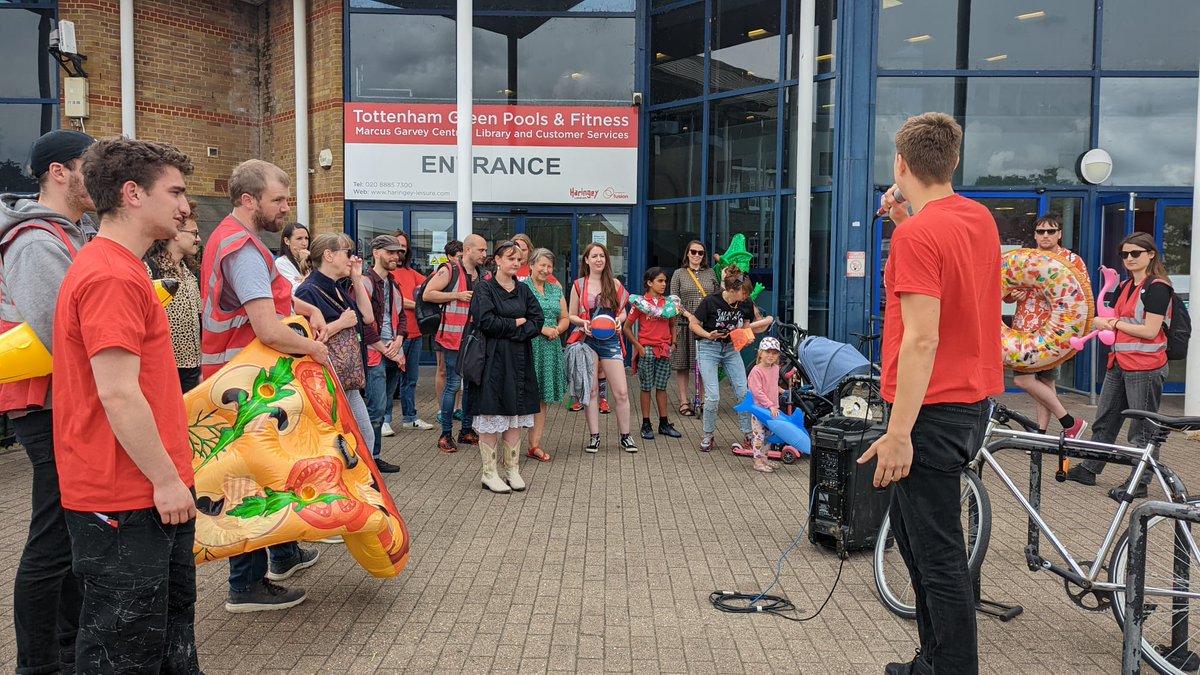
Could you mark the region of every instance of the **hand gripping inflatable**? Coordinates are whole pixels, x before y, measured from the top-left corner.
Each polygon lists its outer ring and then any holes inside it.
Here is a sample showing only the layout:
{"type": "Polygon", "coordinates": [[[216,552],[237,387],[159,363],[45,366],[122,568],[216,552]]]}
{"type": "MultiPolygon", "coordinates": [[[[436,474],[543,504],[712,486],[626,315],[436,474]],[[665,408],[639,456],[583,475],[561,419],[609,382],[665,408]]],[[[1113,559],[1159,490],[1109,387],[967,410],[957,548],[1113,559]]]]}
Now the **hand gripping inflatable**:
{"type": "Polygon", "coordinates": [[[1091,325],[1094,309],[1087,277],[1061,256],[1054,253],[1032,249],[1016,249],[1003,254],[1001,272],[1002,296],[1006,296],[1014,290],[1023,289],[1034,293],[1048,309],[1047,318],[1034,330],[1018,331],[1000,324],[1004,366],[1020,372],[1031,373],[1050,369],[1074,356],[1075,352],[1070,343],[1070,338],[1083,336],[1091,325]]]}
{"type": "MultiPolygon", "coordinates": [[[[713,268],[719,281],[723,279],[723,272],[726,267],[735,266],[744,272],[749,273],[753,255],[746,248],[745,234],[736,234],[731,240],[730,244],[725,253],[719,255],[718,261],[714,263],[713,268]]],[[[761,283],[756,283],[750,295],[750,300],[755,300],[764,289],[761,283]]]]}
{"type": "Polygon", "coordinates": [[[786,416],[782,414],[777,418],[773,418],[769,410],[755,404],[753,398],[753,394],[748,393],[743,401],[732,408],[736,411],[750,413],[772,434],[766,441],[791,446],[805,455],[811,455],[811,440],[804,427],[804,416],[802,411],[798,410],[786,416]]]}
{"type": "MultiPolygon", "coordinates": [[[[343,390],[332,371],[307,358],[278,353],[256,340],[224,367],[183,397],[189,420],[198,513],[194,549],[197,564],[281,543],[341,535],[352,556],[373,576],[385,578],[397,575],[408,561],[409,540],[406,528],[356,425],[343,390]]],[[[284,322],[307,336],[307,325],[301,317],[291,317],[284,322]]]]}
{"type": "MultiPolygon", "coordinates": [[[[41,342],[27,323],[22,323],[0,335],[0,385],[52,374],[52,358],[47,348],[41,342]]],[[[153,282],[157,296],[164,307],[170,303],[180,284],[176,279],[160,279],[153,282]]]]}
{"type": "MultiPolygon", "coordinates": [[[[1104,318],[1111,318],[1116,316],[1115,309],[1105,302],[1105,298],[1118,285],[1118,274],[1115,270],[1101,265],[1100,272],[1103,282],[1095,302],[1096,316],[1104,318]]],[[[1111,346],[1115,340],[1115,333],[1111,330],[1095,330],[1082,337],[1074,337],[1070,339],[1071,346],[1078,351],[1082,350],[1088,341],[1094,337],[1098,337],[1103,344],[1111,346]]]]}

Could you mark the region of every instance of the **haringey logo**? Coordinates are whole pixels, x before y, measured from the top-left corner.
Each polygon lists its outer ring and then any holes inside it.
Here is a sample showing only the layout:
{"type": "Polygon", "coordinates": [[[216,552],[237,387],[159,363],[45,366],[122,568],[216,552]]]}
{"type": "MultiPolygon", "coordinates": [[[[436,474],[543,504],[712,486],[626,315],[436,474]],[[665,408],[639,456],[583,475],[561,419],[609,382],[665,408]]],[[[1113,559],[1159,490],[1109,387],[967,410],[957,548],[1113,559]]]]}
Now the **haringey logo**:
{"type": "Polygon", "coordinates": [[[618,191],[611,187],[606,187],[603,192],[603,197],[606,199],[628,199],[628,194],[622,191],[618,191]]]}
{"type": "Polygon", "coordinates": [[[570,198],[574,199],[589,200],[595,199],[598,195],[600,191],[590,189],[577,188],[573,187],[569,189],[570,198]]]}

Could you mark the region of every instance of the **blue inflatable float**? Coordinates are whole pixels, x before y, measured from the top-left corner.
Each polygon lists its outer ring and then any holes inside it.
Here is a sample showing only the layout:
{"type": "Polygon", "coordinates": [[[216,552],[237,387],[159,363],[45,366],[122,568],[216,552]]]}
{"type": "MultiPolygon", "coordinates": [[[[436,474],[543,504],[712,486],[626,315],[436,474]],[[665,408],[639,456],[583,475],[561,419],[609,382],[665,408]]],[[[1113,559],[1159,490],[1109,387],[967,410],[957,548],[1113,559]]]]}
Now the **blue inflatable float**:
{"type": "Polygon", "coordinates": [[[770,410],[754,404],[753,394],[748,393],[741,403],[733,407],[735,411],[751,413],[771,434],[767,442],[791,446],[805,455],[811,455],[811,440],[804,426],[805,421],[803,411],[797,410],[788,415],[781,414],[779,418],[772,417],[770,410]]]}

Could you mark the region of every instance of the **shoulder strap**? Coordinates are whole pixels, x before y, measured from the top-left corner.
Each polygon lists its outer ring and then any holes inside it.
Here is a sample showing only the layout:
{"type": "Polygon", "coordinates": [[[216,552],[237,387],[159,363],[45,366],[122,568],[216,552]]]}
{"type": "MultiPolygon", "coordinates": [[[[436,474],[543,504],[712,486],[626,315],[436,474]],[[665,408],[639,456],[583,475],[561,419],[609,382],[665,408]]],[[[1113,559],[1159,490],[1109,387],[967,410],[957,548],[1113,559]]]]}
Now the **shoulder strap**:
{"type": "Polygon", "coordinates": [[[707,297],[708,294],[700,283],[697,277],[694,273],[689,267],[687,271],[694,283],[696,285],[702,296],[702,298],[707,297]]]}

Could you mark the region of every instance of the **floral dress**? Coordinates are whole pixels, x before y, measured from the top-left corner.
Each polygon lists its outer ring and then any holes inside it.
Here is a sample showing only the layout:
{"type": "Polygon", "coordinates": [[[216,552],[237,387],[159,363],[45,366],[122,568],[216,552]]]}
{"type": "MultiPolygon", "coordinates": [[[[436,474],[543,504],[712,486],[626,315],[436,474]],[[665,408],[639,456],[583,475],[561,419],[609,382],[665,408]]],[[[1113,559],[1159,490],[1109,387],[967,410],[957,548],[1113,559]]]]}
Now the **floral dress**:
{"type": "MultiPolygon", "coordinates": [[[[564,362],[564,352],[561,340],[551,340],[540,334],[533,339],[534,366],[541,394],[541,400],[546,403],[557,403],[563,401],[567,393],[567,386],[564,362]]],[[[544,326],[556,326],[560,320],[561,301],[564,296],[562,288],[556,283],[547,282],[544,286],[545,294],[539,294],[531,279],[526,279],[523,283],[529,285],[544,314],[544,326]]]]}

